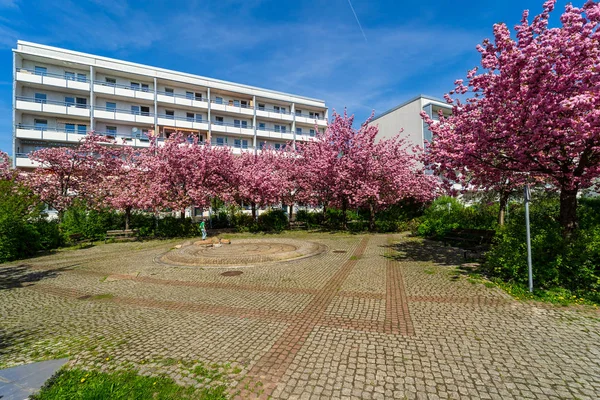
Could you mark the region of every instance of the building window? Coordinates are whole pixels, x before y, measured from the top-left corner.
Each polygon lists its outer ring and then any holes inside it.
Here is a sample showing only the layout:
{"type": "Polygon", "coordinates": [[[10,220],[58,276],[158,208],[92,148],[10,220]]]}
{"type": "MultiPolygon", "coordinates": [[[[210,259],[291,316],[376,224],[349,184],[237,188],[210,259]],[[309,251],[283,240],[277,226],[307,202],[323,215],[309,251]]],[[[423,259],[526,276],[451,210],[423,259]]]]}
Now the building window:
{"type": "Polygon", "coordinates": [[[274,106],[273,109],[274,112],[279,113],[280,111],[280,107],[278,106],[274,106]]]}
{"type": "MultiPolygon", "coordinates": [[[[87,132],[87,125],[83,124],[78,124],[77,126],[77,130],[78,134],[80,134],[85,135],[87,132]]],[[[115,131],[116,133],[116,128],[115,131]]]]}
{"type": "Polygon", "coordinates": [[[196,114],[195,119],[196,122],[202,122],[203,120],[202,114],[196,114]]]}
{"type": "Polygon", "coordinates": [[[46,130],[48,125],[48,121],[45,119],[34,119],[34,126],[36,130],[46,130]]]}
{"type": "Polygon", "coordinates": [[[69,123],[65,124],[65,132],[68,133],[75,133],[75,124],[74,124],[69,123]]]}
{"type": "Polygon", "coordinates": [[[259,103],[258,106],[258,110],[264,111],[265,109],[265,104],[263,104],[259,103]]]}
{"type": "Polygon", "coordinates": [[[140,115],[140,106],[134,105],[132,105],[131,108],[131,113],[135,115],[140,115]]]}
{"type": "Polygon", "coordinates": [[[315,131],[314,129],[310,129],[310,136],[313,137],[315,136],[315,131]]]}
{"type": "Polygon", "coordinates": [[[245,100],[243,100],[239,103],[242,103],[239,105],[243,108],[248,108],[248,102],[245,100]]]}
{"type": "Polygon", "coordinates": [[[166,118],[169,119],[174,119],[174,110],[165,110],[166,118]]]}
{"type": "Polygon", "coordinates": [[[115,126],[106,126],[106,132],[108,135],[109,136],[115,136],[117,133],[117,127],[115,126]]]}
{"type": "Polygon", "coordinates": [[[150,140],[149,139],[149,130],[147,129],[142,129],[141,135],[138,136],[139,140],[146,141],[150,140]]]}
{"type": "Polygon", "coordinates": [[[186,115],[187,122],[188,121],[193,122],[195,120],[195,116],[194,113],[187,112],[186,115]]]}
{"type": "Polygon", "coordinates": [[[242,140],[242,147],[243,149],[247,149],[248,147],[248,140],[242,140]]]}
{"type": "Polygon", "coordinates": [[[220,137],[217,137],[216,140],[216,145],[219,146],[224,146],[225,143],[224,138],[220,137]]]}
{"type": "Polygon", "coordinates": [[[302,114],[302,110],[298,109],[296,109],[295,112],[296,116],[301,116],[302,114]]]}
{"type": "Polygon", "coordinates": [[[88,99],[84,98],[77,97],[76,99],[76,103],[78,108],[87,108],[87,100],[88,99]]]}
{"type": "Polygon", "coordinates": [[[165,88],[165,94],[168,96],[174,96],[174,89],[170,88],[165,88]]]}
{"type": "Polygon", "coordinates": [[[46,67],[36,66],[35,65],[34,70],[35,75],[40,75],[45,76],[47,73],[47,69],[46,67]]]}
{"type": "Polygon", "coordinates": [[[76,74],[73,72],[65,71],[65,79],[68,80],[75,80],[76,78],[76,74]]]}
{"type": "Polygon", "coordinates": [[[140,90],[140,83],[136,82],[130,82],[130,88],[133,90],[140,90]]]}
{"type": "Polygon", "coordinates": [[[73,97],[65,97],[65,105],[68,107],[74,106],[75,104],[75,98],[73,97]]]}
{"type": "Polygon", "coordinates": [[[239,129],[240,125],[240,120],[234,119],[234,127],[238,127],[239,129]]]}
{"type": "Polygon", "coordinates": [[[279,125],[275,124],[274,127],[274,131],[277,132],[281,132],[281,128],[283,128],[279,125]]]}
{"type": "Polygon", "coordinates": [[[150,114],[150,108],[147,106],[141,106],[141,115],[144,116],[149,116],[150,114]]]}
{"type": "Polygon", "coordinates": [[[247,121],[241,121],[241,127],[243,128],[247,128],[248,126],[248,125],[247,121]]]}
{"type": "Polygon", "coordinates": [[[266,131],[266,124],[264,123],[259,123],[258,130],[264,131],[265,129],[266,131]]]}
{"type": "Polygon", "coordinates": [[[35,93],[34,98],[36,103],[40,103],[45,104],[47,101],[47,95],[44,93],[35,93]]]}
{"type": "Polygon", "coordinates": [[[281,148],[281,144],[277,143],[274,145],[275,150],[280,150],[281,148]]]}
{"type": "Polygon", "coordinates": [[[215,99],[215,103],[218,104],[223,104],[223,98],[221,97],[216,97],[215,99]]]}
{"type": "Polygon", "coordinates": [[[301,135],[302,135],[302,128],[296,128],[296,134],[301,135]]]}
{"type": "Polygon", "coordinates": [[[315,113],[313,112],[309,112],[309,116],[310,118],[314,118],[315,117],[315,113]]]}
{"type": "Polygon", "coordinates": [[[117,104],[114,102],[106,102],[106,110],[109,111],[116,111],[117,104]]]}
{"type": "Polygon", "coordinates": [[[261,150],[266,148],[267,147],[267,143],[265,142],[261,142],[263,141],[259,142],[259,149],[261,149],[261,150]]]}
{"type": "Polygon", "coordinates": [[[217,116],[215,118],[215,124],[218,125],[222,125],[224,124],[224,120],[223,117],[217,116]]]}
{"type": "Polygon", "coordinates": [[[236,107],[240,107],[240,100],[233,100],[233,105],[236,107]]]}
{"type": "Polygon", "coordinates": [[[143,84],[142,82],[141,87],[143,92],[148,92],[149,90],[149,85],[147,84],[143,84]]]}
{"type": "Polygon", "coordinates": [[[188,91],[186,91],[186,98],[189,99],[194,99],[194,92],[188,91]]]}
{"type": "Polygon", "coordinates": [[[234,139],[234,147],[237,148],[241,148],[241,139],[234,139]]]}
{"type": "Polygon", "coordinates": [[[77,81],[82,82],[87,82],[87,75],[82,73],[77,73],[77,81]]]}
{"type": "Polygon", "coordinates": [[[202,93],[200,93],[196,92],[195,95],[195,100],[200,101],[204,100],[203,99],[203,97],[202,93]]]}
{"type": "Polygon", "coordinates": [[[281,131],[282,133],[286,133],[286,126],[281,126],[281,131]]]}
{"type": "Polygon", "coordinates": [[[116,79],[114,78],[105,77],[105,81],[104,85],[109,86],[115,86],[116,84],[116,79]]]}
{"type": "Polygon", "coordinates": [[[285,107],[281,107],[280,110],[281,113],[285,114],[287,112],[285,107]]]}

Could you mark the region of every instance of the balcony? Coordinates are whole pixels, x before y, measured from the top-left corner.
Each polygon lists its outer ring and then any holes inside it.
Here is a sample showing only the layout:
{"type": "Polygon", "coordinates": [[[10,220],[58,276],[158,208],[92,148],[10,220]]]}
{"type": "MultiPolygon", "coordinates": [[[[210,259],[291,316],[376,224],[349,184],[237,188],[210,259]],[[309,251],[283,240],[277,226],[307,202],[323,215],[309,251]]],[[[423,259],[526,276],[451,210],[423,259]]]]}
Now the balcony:
{"type": "Polygon", "coordinates": [[[222,122],[218,121],[211,121],[211,131],[216,132],[234,134],[240,134],[250,136],[254,136],[254,130],[253,126],[249,125],[244,126],[244,125],[239,124],[222,122]]]}
{"type": "Polygon", "coordinates": [[[22,68],[17,68],[16,75],[17,81],[50,86],[66,89],[65,88],[87,91],[90,91],[90,81],[86,78],[79,76],[75,76],[67,74],[62,75],[58,74],[37,72],[33,70],[22,68]]]}
{"type": "Polygon", "coordinates": [[[238,155],[242,153],[242,152],[253,151],[254,147],[250,144],[246,145],[240,144],[239,145],[227,143],[220,143],[213,139],[212,141],[211,139],[211,146],[216,147],[226,147],[231,150],[234,154],[238,155]]]}
{"type": "Polygon", "coordinates": [[[76,130],[75,128],[57,127],[49,127],[36,125],[16,124],[16,137],[22,139],[47,140],[51,141],[72,142],[78,142],[87,134],[87,130],[76,130]]]}
{"type": "Polygon", "coordinates": [[[294,121],[293,120],[293,115],[287,111],[283,111],[270,108],[262,107],[258,107],[256,110],[257,117],[268,118],[274,120],[290,122],[294,121]]]}
{"type": "Polygon", "coordinates": [[[102,81],[94,81],[94,94],[102,94],[126,97],[145,100],[154,101],[154,90],[147,88],[143,88],[136,86],[119,84],[102,81]]]}
{"type": "Polygon", "coordinates": [[[224,101],[212,99],[211,102],[211,110],[220,111],[237,114],[241,114],[249,116],[254,116],[254,108],[249,105],[243,105],[240,103],[239,105],[231,104],[226,104],[224,101]]]}
{"type": "Polygon", "coordinates": [[[208,109],[208,99],[205,98],[195,97],[195,95],[185,95],[177,94],[169,92],[157,92],[157,102],[175,105],[208,109]]]}
{"type": "Polygon", "coordinates": [[[149,112],[145,112],[123,109],[109,108],[96,106],[94,109],[94,117],[99,119],[132,122],[149,125],[154,125],[154,114],[149,112]]]}
{"type": "Polygon", "coordinates": [[[327,125],[327,120],[326,118],[322,116],[318,117],[318,118],[313,115],[308,114],[304,113],[296,113],[295,115],[295,119],[297,123],[301,123],[306,124],[313,126],[317,125],[320,127],[326,127],[327,125]]]}
{"type": "Polygon", "coordinates": [[[21,168],[35,168],[40,166],[41,165],[39,162],[30,160],[28,157],[30,153],[16,153],[15,155],[16,167],[21,168]]]}
{"type": "Polygon", "coordinates": [[[20,110],[36,112],[41,112],[65,115],[84,117],[90,118],[90,106],[86,104],[79,104],[48,100],[38,99],[31,97],[16,96],[16,108],[20,110]]]}
{"type": "Polygon", "coordinates": [[[158,125],[179,128],[193,129],[200,130],[208,130],[208,121],[198,119],[189,117],[184,117],[162,114],[158,114],[158,125]]]}
{"type": "Polygon", "coordinates": [[[258,128],[257,131],[257,137],[269,138],[278,139],[289,140],[293,140],[294,138],[293,132],[288,131],[282,132],[281,130],[277,131],[275,129],[271,128],[258,128]]]}

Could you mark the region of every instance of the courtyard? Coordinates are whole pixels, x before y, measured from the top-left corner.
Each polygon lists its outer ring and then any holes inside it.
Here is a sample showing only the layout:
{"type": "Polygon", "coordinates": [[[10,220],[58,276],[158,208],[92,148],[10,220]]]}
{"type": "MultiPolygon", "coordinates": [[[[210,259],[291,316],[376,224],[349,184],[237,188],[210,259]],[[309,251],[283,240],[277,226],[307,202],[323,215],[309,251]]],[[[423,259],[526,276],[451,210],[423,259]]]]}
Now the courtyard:
{"type": "Polygon", "coordinates": [[[518,398],[600,398],[600,314],[595,310],[518,301],[471,274],[471,265],[463,265],[459,250],[400,234],[359,235],[301,232],[259,236],[264,248],[250,246],[257,236],[230,235],[232,245],[225,244],[217,250],[230,263],[206,262],[204,267],[184,262],[195,252],[184,251],[189,244],[184,239],[110,244],[63,251],[0,266],[0,369],[44,359],[69,357],[68,367],[102,371],[133,370],[143,375],[167,375],[182,385],[199,387],[225,384],[233,398],[359,398],[363,399],[460,398],[495,399],[518,398]],[[296,254],[286,257],[260,256],[278,251],[296,254]],[[253,253],[245,260],[241,252],[253,253]],[[236,243],[246,243],[234,251],[236,243]]]}

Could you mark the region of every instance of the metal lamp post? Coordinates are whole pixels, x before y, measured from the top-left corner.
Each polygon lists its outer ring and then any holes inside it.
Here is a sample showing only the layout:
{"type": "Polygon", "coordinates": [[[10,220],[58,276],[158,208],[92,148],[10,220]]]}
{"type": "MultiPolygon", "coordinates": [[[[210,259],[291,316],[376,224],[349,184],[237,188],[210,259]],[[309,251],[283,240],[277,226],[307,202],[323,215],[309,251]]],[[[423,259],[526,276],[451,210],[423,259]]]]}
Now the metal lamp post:
{"type": "Polygon", "coordinates": [[[531,246],[530,227],[529,208],[529,204],[531,197],[530,188],[528,184],[524,188],[524,201],[525,211],[526,233],[527,251],[528,271],[529,291],[533,293],[532,263],[531,246]]]}

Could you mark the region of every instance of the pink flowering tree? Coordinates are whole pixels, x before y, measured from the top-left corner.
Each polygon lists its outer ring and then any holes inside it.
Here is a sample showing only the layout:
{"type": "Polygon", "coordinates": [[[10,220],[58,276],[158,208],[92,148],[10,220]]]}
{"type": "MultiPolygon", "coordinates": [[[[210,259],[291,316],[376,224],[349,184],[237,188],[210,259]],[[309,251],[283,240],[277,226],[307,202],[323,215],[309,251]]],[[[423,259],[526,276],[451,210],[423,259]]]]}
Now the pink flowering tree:
{"type": "Polygon", "coordinates": [[[494,177],[517,176],[540,180],[553,186],[560,191],[560,221],[564,235],[569,236],[576,226],[577,195],[580,189],[591,186],[600,173],[600,99],[598,95],[600,55],[600,37],[598,26],[600,19],[600,4],[588,0],[581,9],[567,4],[558,28],[548,28],[548,21],[555,4],[554,0],[544,3],[544,11],[529,23],[527,11],[523,13],[521,24],[516,26],[514,39],[505,24],[495,24],[494,29],[494,41],[486,40],[477,48],[481,55],[481,68],[475,68],[468,73],[466,83],[458,79],[455,90],[445,97],[453,105],[453,116],[441,119],[438,125],[429,121],[434,140],[430,148],[431,160],[445,170],[453,168],[453,159],[459,158],[468,165],[469,170],[474,176],[493,177],[478,180],[482,186],[492,188],[494,177]],[[459,101],[458,96],[472,95],[465,101],[459,101]]]}
{"type": "Polygon", "coordinates": [[[104,176],[110,174],[113,168],[113,163],[118,152],[109,147],[115,143],[101,136],[90,133],[75,146],[71,147],[54,147],[42,149],[28,155],[31,160],[38,162],[40,166],[26,176],[25,182],[32,190],[46,204],[59,212],[59,218],[76,198],[88,203],[100,202],[98,189],[104,176]]]}
{"type": "Polygon", "coordinates": [[[379,129],[365,123],[358,129],[353,128],[354,117],[346,114],[341,115],[334,112],[331,122],[325,133],[318,135],[315,141],[299,146],[299,152],[304,158],[305,179],[301,181],[305,188],[306,195],[313,204],[321,204],[325,207],[332,206],[341,207],[345,227],[346,213],[349,207],[367,207],[370,211],[370,225],[373,230],[375,212],[379,209],[396,203],[404,199],[411,198],[422,201],[431,200],[435,195],[435,180],[425,175],[413,151],[407,148],[404,142],[397,137],[376,143],[375,138],[379,129]]]}
{"type": "Polygon", "coordinates": [[[209,145],[201,145],[196,138],[190,141],[180,134],[174,134],[161,146],[153,145],[143,163],[143,168],[145,179],[151,186],[153,191],[160,201],[157,206],[174,210],[182,210],[182,218],[186,208],[193,206],[208,207],[212,198],[218,197],[226,201],[231,199],[233,170],[233,157],[229,149],[213,147],[209,145]]]}
{"type": "Polygon", "coordinates": [[[0,151],[0,180],[9,180],[13,178],[14,174],[14,172],[11,167],[10,159],[7,153],[0,151]]]}
{"type": "Polygon", "coordinates": [[[235,197],[238,203],[250,204],[252,208],[252,217],[256,219],[257,215],[257,207],[262,207],[274,204],[280,201],[281,197],[281,176],[277,167],[280,155],[274,149],[266,148],[261,150],[257,155],[250,152],[245,152],[236,158],[237,182],[237,188],[235,192],[235,197]]]}

